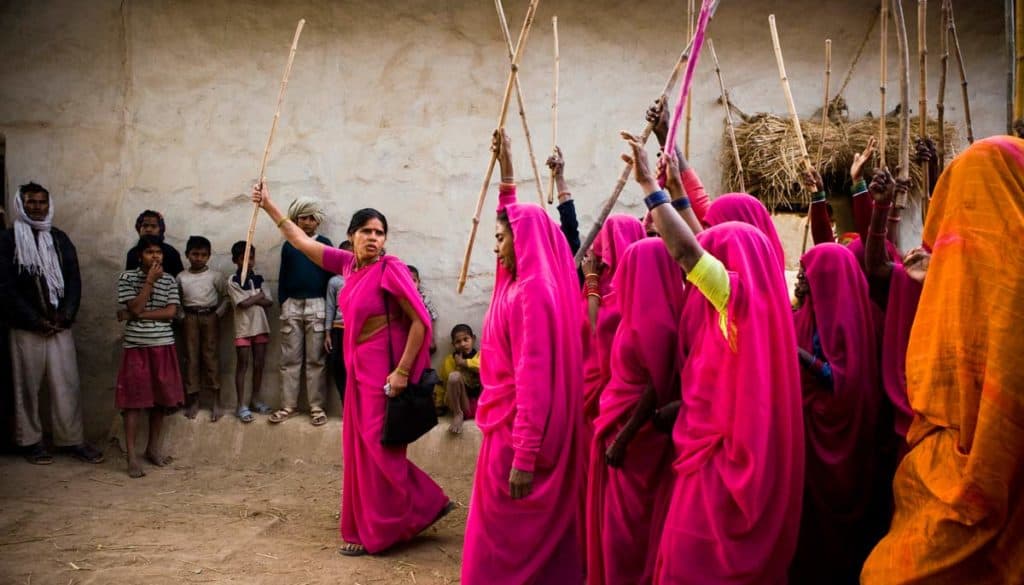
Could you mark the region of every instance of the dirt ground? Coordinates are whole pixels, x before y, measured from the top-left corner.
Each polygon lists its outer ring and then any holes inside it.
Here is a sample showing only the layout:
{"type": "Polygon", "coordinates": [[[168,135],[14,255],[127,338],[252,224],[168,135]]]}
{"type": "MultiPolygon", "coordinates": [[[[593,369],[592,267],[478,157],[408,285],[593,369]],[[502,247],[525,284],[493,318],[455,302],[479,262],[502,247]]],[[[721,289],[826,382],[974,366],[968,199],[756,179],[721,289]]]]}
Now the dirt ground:
{"type": "Polygon", "coordinates": [[[457,510],[413,541],[382,556],[347,558],[337,554],[341,466],[337,464],[310,464],[298,459],[232,469],[199,462],[195,465],[174,463],[168,468],[146,467],[147,477],[129,480],[117,445],[106,447],[107,462],[91,466],[59,455],[51,466],[34,466],[15,456],[0,457],[0,584],[60,585],[81,584],[143,584],[232,583],[289,585],[308,584],[447,584],[459,582],[461,552],[472,471],[432,475],[457,504],[457,510]]]}

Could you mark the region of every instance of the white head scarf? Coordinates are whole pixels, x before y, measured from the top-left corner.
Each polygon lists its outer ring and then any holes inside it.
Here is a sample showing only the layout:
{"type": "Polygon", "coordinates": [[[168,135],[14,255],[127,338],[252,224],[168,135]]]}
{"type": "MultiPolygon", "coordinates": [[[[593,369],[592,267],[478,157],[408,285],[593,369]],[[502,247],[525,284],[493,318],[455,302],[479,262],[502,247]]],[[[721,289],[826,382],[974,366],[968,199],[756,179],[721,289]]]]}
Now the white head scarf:
{"type": "Polygon", "coordinates": [[[64,280],[51,233],[54,206],[51,199],[47,217],[39,222],[28,217],[24,209],[23,194],[20,188],[15,198],[15,211],[14,226],[16,249],[16,259],[21,271],[42,277],[46,283],[51,305],[56,308],[64,294],[64,280]]]}
{"type": "Polygon", "coordinates": [[[325,216],[322,210],[320,201],[314,198],[305,196],[300,196],[291,203],[288,209],[288,216],[294,223],[301,216],[311,215],[321,224],[324,222],[325,216]]]}

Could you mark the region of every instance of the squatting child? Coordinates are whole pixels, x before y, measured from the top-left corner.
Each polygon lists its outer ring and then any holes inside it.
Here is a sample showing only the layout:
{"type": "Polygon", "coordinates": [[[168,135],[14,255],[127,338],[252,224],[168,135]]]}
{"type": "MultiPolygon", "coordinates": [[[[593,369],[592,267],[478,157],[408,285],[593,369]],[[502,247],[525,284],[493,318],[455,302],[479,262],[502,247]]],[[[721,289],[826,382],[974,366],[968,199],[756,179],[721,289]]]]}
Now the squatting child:
{"type": "Polygon", "coordinates": [[[476,339],[472,328],[465,324],[458,324],[451,330],[452,353],[445,358],[440,375],[441,383],[435,389],[435,405],[439,396],[452,412],[453,418],[448,430],[456,435],[461,433],[464,420],[474,418],[478,400],[482,390],[480,379],[480,354],[475,347],[476,339]]]}

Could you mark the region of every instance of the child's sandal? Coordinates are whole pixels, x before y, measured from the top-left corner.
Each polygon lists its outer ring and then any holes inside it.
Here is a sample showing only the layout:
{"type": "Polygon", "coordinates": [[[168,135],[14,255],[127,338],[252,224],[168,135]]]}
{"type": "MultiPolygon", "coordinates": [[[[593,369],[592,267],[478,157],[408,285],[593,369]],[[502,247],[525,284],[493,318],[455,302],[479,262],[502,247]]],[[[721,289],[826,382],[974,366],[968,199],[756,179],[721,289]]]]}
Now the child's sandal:
{"type": "Polygon", "coordinates": [[[255,418],[253,414],[249,408],[244,406],[237,408],[236,415],[241,422],[245,423],[249,423],[253,422],[255,418]]]}
{"type": "Polygon", "coordinates": [[[260,400],[251,405],[250,409],[258,414],[265,415],[271,413],[271,408],[260,400]]]}
{"type": "Polygon", "coordinates": [[[277,424],[283,422],[292,417],[296,413],[296,409],[282,408],[272,413],[269,417],[268,421],[273,424],[277,424]]]}

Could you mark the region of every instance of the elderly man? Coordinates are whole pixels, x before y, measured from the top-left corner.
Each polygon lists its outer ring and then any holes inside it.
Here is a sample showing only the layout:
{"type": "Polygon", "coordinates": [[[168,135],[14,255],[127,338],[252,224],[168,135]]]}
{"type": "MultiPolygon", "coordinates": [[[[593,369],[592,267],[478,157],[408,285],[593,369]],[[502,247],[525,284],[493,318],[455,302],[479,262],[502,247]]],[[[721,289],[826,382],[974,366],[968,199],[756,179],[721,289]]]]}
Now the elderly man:
{"type": "Polygon", "coordinates": [[[81,281],[75,247],[67,235],[52,226],[53,208],[48,190],[35,182],[20,187],[14,202],[13,228],[0,233],[0,310],[9,326],[16,413],[16,444],[26,448],[26,459],[33,464],[50,464],[53,460],[43,441],[39,397],[45,381],[49,388],[51,408],[51,426],[54,446],[79,459],[91,463],[100,463],[103,459],[101,452],[83,442],[83,427],[79,399],[80,389],[74,341],[71,328],[80,305],[81,281]]]}

